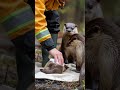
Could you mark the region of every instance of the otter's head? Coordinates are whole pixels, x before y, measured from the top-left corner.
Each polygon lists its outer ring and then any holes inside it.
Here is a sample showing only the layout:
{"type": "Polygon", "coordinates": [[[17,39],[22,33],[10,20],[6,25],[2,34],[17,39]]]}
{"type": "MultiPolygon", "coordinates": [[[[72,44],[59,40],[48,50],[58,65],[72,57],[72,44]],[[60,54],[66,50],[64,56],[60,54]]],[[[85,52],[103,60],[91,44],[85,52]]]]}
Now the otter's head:
{"type": "Polygon", "coordinates": [[[101,0],[85,0],[85,21],[88,22],[96,18],[102,18],[103,16],[103,14],[100,3],[101,0]]]}
{"type": "Polygon", "coordinates": [[[64,26],[64,30],[63,31],[64,33],[68,32],[72,34],[74,34],[78,33],[77,25],[73,23],[65,23],[64,26]]]}

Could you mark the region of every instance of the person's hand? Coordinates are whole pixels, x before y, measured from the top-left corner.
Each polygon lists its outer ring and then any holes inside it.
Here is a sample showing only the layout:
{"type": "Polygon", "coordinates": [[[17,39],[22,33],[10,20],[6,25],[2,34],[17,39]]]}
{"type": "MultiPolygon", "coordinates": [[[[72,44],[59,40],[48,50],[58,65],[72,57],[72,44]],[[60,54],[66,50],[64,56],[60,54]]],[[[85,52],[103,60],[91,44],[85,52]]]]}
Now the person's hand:
{"type": "Polygon", "coordinates": [[[50,56],[51,55],[54,57],[56,64],[57,62],[61,65],[63,65],[64,61],[62,53],[55,48],[49,51],[50,56]]]}

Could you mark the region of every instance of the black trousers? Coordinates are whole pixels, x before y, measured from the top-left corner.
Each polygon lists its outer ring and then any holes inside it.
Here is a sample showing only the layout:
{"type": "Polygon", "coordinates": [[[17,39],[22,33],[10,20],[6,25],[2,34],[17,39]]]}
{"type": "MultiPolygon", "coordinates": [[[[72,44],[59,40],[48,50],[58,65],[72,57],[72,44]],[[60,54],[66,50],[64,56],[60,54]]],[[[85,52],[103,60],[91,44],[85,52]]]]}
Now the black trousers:
{"type": "Polygon", "coordinates": [[[24,35],[17,38],[13,40],[12,41],[16,48],[16,58],[17,68],[18,78],[18,82],[17,89],[15,90],[26,90],[30,84],[32,84],[34,81],[34,72],[35,68],[34,70],[35,50],[35,36],[34,38],[35,34],[33,29],[32,31],[29,32],[24,35]]]}

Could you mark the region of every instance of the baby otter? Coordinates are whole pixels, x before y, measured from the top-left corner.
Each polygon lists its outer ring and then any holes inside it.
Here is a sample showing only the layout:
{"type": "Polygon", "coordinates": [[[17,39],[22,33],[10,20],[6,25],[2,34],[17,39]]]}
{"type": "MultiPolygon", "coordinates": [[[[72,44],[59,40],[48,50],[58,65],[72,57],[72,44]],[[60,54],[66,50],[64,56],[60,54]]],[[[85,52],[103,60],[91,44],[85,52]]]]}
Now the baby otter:
{"type": "Polygon", "coordinates": [[[65,69],[69,68],[65,65],[60,65],[54,62],[54,59],[50,59],[50,61],[48,61],[44,68],[45,69],[40,69],[40,71],[45,73],[48,74],[61,74],[65,71],[67,70],[65,69]]]}

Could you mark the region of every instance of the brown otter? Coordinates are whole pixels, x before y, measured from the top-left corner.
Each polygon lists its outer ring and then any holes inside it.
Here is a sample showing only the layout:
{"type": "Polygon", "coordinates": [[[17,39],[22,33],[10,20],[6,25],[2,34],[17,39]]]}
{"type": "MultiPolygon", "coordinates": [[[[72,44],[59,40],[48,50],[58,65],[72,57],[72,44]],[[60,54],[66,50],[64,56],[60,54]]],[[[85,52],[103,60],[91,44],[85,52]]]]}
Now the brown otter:
{"type": "Polygon", "coordinates": [[[60,65],[56,63],[54,63],[54,62],[50,60],[51,61],[48,61],[44,68],[45,69],[41,69],[39,70],[47,74],[62,74],[68,67],[65,65],[60,65]]]}
{"type": "Polygon", "coordinates": [[[79,34],[78,33],[77,26],[73,23],[66,23],[64,27],[64,34],[62,40],[62,42],[60,50],[62,52],[65,63],[75,63],[76,65],[76,70],[79,71],[80,71],[82,65],[84,61],[84,43],[85,41],[84,36],[83,36],[79,34]]]}

